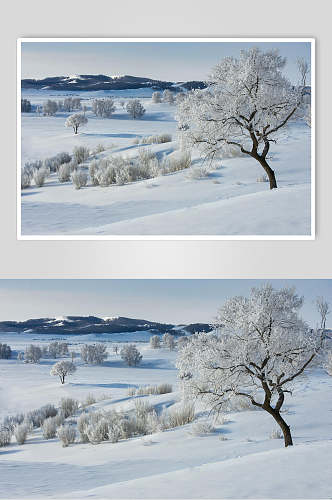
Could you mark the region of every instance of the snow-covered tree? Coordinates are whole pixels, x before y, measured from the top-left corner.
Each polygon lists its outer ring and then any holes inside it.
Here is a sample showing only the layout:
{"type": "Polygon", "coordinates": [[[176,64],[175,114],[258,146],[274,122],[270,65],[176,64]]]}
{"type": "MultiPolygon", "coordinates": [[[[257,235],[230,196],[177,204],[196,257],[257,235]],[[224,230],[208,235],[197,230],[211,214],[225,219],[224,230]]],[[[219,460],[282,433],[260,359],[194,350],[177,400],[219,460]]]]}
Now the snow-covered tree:
{"type": "Polygon", "coordinates": [[[161,103],[161,93],[157,91],[155,92],[153,92],[152,97],[152,102],[155,103],[161,103]]]}
{"type": "Polygon", "coordinates": [[[86,344],[81,347],[81,357],[84,362],[90,364],[102,364],[106,360],[108,355],[107,353],[107,349],[106,345],[102,343],[97,344],[93,345],[86,344]]]}
{"type": "Polygon", "coordinates": [[[165,89],[163,93],[163,102],[166,102],[170,104],[174,104],[174,96],[173,92],[168,89],[165,89]]]}
{"type": "Polygon", "coordinates": [[[276,50],[263,52],[257,48],[252,48],[248,50],[242,50],[239,58],[229,57],[222,60],[214,69],[206,89],[191,91],[179,106],[177,116],[179,129],[184,136],[188,145],[196,145],[204,156],[211,159],[215,158],[230,146],[234,146],[242,153],[256,160],[263,168],[269,179],[270,189],[276,188],[277,184],[274,171],[267,162],[271,144],[280,138],[284,127],[299,111],[302,100],[301,89],[295,87],[287,80],[282,71],[286,63],[286,59],[280,56],[276,50]]]}
{"type": "Polygon", "coordinates": [[[218,411],[228,407],[234,399],[245,398],[254,406],[263,409],[272,416],[283,432],[285,446],[293,445],[290,428],[281,415],[281,411],[287,393],[291,391],[294,380],[304,372],[321,348],[322,339],[305,324],[298,314],[304,300],[296,294],[294,289],[284,288],[280,290],[274,290],[269,283],[259,288],[253,288],[248,298],[240,296],[229,299],[219,311],[216,321],[216,334],[194,334],[184,348],[180,350],[177,365],[179,369],[179,375],[183,382],[185,393],[202,398],[214,410],[218,411]]]}
{"type": "Polygon", "coordinates": [[[92,110],[95,115],[102,118],[110,118],[116,109],[115,104],[112,98],[107,98],[103,99],[95,99],[92,103],[92,110]]]}
{"type": "Polygon", "coordinates": [[[76,366],[70,361],[63,360],[54,364],[51,369],[50,374],[53,376],[59,376],[62,385],[65,383],[65,378],[69,375],[73,374],[76,370],[76,366]]]}
{"type": "Polygon", "coordinates": [[[120,352],[121,358],[125,361],[128,366],[136,366],[140,363],[142,359],[142,355],[134,344],[128,344],[124,346],[123,347],[120,352]]]}
{"type": "Polygon", "coordinates": [[[146,110],[145,109],[138,99],[133,99],[128,102],[126,106],[126,110],[132,119],[141,119],[143,116],[146,110]]]}
{"type": "Polygon", "coordinates": [[[297,58],[297,64],[301,79],[301,84],[304,88],[306,86],[306,82],[308,75],[310,71],[310,66],[308,62],[305,58],[301,57],[297,58]]]}
{"type": "Polygon", "coordinates": [[[160,348],[160,337],[158,335],[154,335],[150,337],[150,347],[154,349],[160,348]]]}
{"type": "Polygon", "coordinates": [[[32,344],[25,349],[24,356],[24,361],[27,363],[38,363],[42,356],[42,352],[40,347],[32,344]]]}
{"type": "Polygon", "coordinates": [[[12,355],[12,353],[11,349],[9,345],[0,343],[0,359],[10,359],[12,355]]]}
{"type": "Polygon", "coordinates": [[[329,303],[323,298],[325,297],[317,297],[316,302],[316,307],[318,312],[320,316],[320,329],[325,330],[326,326],[326,322],[327,316],[331,312],[329,303]]]}
{"type": "Polygon", "coordinates": [[[88,121],[87,117],[83,114],[79,113],[75,113],[75,114],[69,116],[66,121],[65,124],[66,127],[72,127],[74,131],[75,136],[78,132],[79,127],[84,125],[88,123],[88,121]]]}
{"type": "Polygon", "coordinates": [[[56,359],[57,357],[64,356],[68,354],[68,344],[66,343],[60,342],[54,341],[56,342],[51,342],[48,347],[48,352],[51,358],[55,358],[56,359]]]}
{"type": "Polygon", "coordinates": [[[165,333],[162,338],[163,339],[163,343],[165,347],[169,348],[169,350],[174,350],[175,346],[174,336],[168,333],[165,333]]]}
{"type": "Polygon", "coordinates": [[[21,99],[21,112],[31,112],[31,102],[29,100],[25,99],[21,99]]]}
{"type": "Polygon", "coordinates": [[[48,116],[54,116],[56,113],[58,109],[58,106],[56,101],[48,100],[43,104],[43,115],[48,116]]]}

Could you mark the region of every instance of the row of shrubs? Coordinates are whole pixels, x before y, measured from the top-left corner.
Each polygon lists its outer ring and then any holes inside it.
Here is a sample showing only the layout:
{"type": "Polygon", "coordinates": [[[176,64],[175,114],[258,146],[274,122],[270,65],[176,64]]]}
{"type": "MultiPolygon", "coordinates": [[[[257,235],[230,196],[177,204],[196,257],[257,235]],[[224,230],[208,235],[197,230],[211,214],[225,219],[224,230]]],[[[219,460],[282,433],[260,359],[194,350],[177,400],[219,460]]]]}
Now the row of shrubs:
{"type": "Polygon", "coordinates": [[[89,172],[92,184],[96,186],[108,186],[113,184],[122,185],[128,183],[152,178],[189,168],[191,164],[191,157],[189,153],[183,153],[177,156],[158,158],[154,153],[148,150],[142,148],[136,158],[127,158],[120,156],[116,156],[91,162],[89,166],[89,172]]]}
{"type": "Polygon", "coordinates": [[[135,396],[156,395],[171,393],[173,390],[172,385],[167,383],[162,383],[164,384],[156,385],[151,385],[135,387],[130,387],[128,390],[128,395],[131,396],[135,396]]]}
{"type": "Polygon", "coordinates": [[[106,150],[102,144],[98,144],[94,149],[90,150],[89,148],[82,146],[78,146],[74,148],[72,155],[66,152],[62,152],[52,157],[47,158],[43,160],[39,160],[26,162],[21,172],[21,188],[25,189],[31,186],[32,180],[37,187],[42,187],[51,173],[57,172],[60,183],[70,180],[71,174],[77,170],[80,165],[90,158],[94,158],[98,154],[106,150]]]}
{"type": "Polygon", "coordinates": [[[160,144],[170,142],[172,141],[172,137],[170,134],[164,133],[165,134],[147,136],[142,138],[137,137],[133,140],[133,144],[160,144]]]}

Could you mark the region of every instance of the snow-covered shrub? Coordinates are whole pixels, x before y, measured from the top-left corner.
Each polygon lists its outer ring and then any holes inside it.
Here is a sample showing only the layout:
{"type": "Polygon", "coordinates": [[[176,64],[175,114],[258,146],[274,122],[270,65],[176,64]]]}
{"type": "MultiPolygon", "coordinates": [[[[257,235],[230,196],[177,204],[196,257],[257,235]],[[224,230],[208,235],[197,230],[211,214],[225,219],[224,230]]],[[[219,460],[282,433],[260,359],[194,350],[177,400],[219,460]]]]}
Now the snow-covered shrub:
{"type": "Polygon", "coordinates": [[[42,425],[42,430],[44,439],[51,439],[56,437],[57,431],[57,422],[56,417],[49,417],[44,420],[44,421],[42,425]]]}
{"type": "Polygon", "coordinates": [[[21,352],[18,352],[17,356],[17,360],[22,361],[24,360],[24,352],[20,351],[21,352]]]}
{"type": "Polygon", "coordinates": [[[43,161],[39,160],[34,160],[36,161],[30,161],[25,163],[24,167],[23,167],[25,171],[31,175],[32,178],[32,176],[34,171],[39,169],[43,167],[43,164],[47,169],[48,167],[44,165],[43,161]]]}
{"type": "Polygon", "coordinates": [[[76,163],[80,164],[86,161],[89,157],[89,150],[87,147],[81,146],[76,146],[73,151],[73,158],[78,162],[76,163]]]}
{"type": "Polygon", "coordinates": [[[160,168],[163,175],[174,172],[189,168],[191,164],[191,156],[190,152],[182,152],[181,154],[173,155],[170,157],[164,159],[161,164],[160,168]]]}
{"type": "Polygon", "coordinates": [[[165,347],[169,348],[169,350],[174,350],[175,348],[175,343],[174,336],[168,333],[165,333],[162,338],[163,339],[163,343],[165,347]]]}
{"type": "Polygon", "coordinates": [[[33,174],[33,178],[34,182],[37,187],[41,187],[43,186],[48,175],[48,170],[44,169],[46,168],[42,168],[40,169],[36,169],[33,174]]]}
{"type": "Polygon", "coordinates": [[[104,151],[105,151],[106,148],[105,148],[103,144],[99,143],[95,148],[94,151],[97,155],[98,154],[104,151]]]}
{"type": "Polygon", "coordinates": [[[128,102],[126,106],[126,110],[132,119],[141,119],[143,116],[146,110],[145,109],[138,99],[133,99],[128,102]]]}
{"type": "Polygon", "coordinates": [[[25,349],[24,354],[24,359],[25,363],[38,363],[42,356],[42,352],[40,347],[32,344],[25,349]]]}
{"type": "Polygon", "coordinates": [[[90,443],[95,444],[99,443],[103,441],[107,441],[109,438],[109,425],[106,419],[102,417],[99,420],[94,423],[91,423],[86,429],[86,433],[90,443]]]}
{"type": "Polygon", "coordinates": [[[199,436],[214,433],[215,429],[212,423],[208,421],[200,421],[193,423],[191,427],[191,433],[196,436],[199,436]]]}
{"type": "Polygon", "coordinates": [[[85,413],[82,413],[79,417],[77,421],[77,427],[79,434],[81,443],[85,443],[89,442],[89,438],[87,433],[87,429],[89,425],[90,419],[89,414],[85,413]]]}
{"type": "Polygon", "coordinates": [[[129,344],[122,347],[120,354],[124,362],[129,366],[137,366],[141,361],[143,356],[142,355],[134,344],[129,344]]]}
{"type": "Polygon", "coordinates": [[[60,164],[58,171],[58,179],[61,183],[70,181],[71,175],[71,167],[70,163],[66,163],[61,165],[60,164]]]}
{"type": "Polygon", "coordinates": [[[182,336],[178,338],[176,343],[177,347],[179,350],[185,347],[188,341],[188,337],[184,336],[182,336]]]}
{"type": "Polygon", "coordinates": [[[81,357],[84,362],[88,364],[102,364],[107,358],[108,354],[106,345],[103,343],[99,343],[94,345],[84,344],[81,348],[81,357]]]}
{"type": "Polygon", "coordinates": [[[171,393],[173,390],[173,388],[171,384],[165,383],[163,383],[156,386],[152,386],[154,391],[152,394],[162,394],[171,393]]]}
{"type": "Polygon", "coordinates": [[[76,367],[71,361],[63,360],[54,364],[51,369],[50,374],[53,376],[59,376],[59,377],[61,384],[65,384],[65,378],[69,375],[73,374],[76,370],[76,367]]]}
{"type": "Polygon", "coordinates": [[[202,165],[194,165],[189,169],[187,174],[187,178],[197,180],[208,177],[210,173],[210,170],[208,166],[204,164],[200,164],[202,165]]]}
{"type": "Polygon", "coordinates": [[[26,426],[27,430],[28,433],[32,432],[33,428],[34,428],[32,420],[26,416],[25,417],[22,423],[26,426]]]}
{"type": "Polygon", "coordinates": [[[280,429],[275,428],[275,429],[272,430],[269,436],[271,440],[272,439],[283,439],[283,435],[280,429]]]}
{"type": "Polygon", "coordinates": [[[16,426],[21,424],[22,423],[24,419],[24,415],[22,414],[17,414],[15,415],[7,416],[4,418],[2,423],[1,426],[2,427],[9,429],[11,433],[13,433],[16,426]]]}
{"type": "Polygon", "coordinates": [[[77,190],[78,190],[87,185],[88,177],[87,173],[82,170],[77,170],[72,172],[71,177],[72,182],[77,190]]]}
{"type": "Polygon", "coordinates": [[[56,423],[56,426],[59,427],[64,424],[65,418],[65,414],[63,410],[60,410],[54,418],[56,423]]]}
{"type": "Polygon", "coordinates": [[[4,428],[0,428],[0,447],[4,447],[9,445],[11,441],[12,434],[9,429],[4,428]]]}
{"type": "Polygon", "coordinates": [[[78,409],[79,406],[78,401],[72,398],[68,397],[69,398],[62,398],[60,401],[60,407],[63,412],[64,417],[66,418],[75,414],[75,413],[78,409]]]}
{"type": "Polygon", "coordinates": [[[0,359],[10,359],[12,355],[11,347],[9,345],[0,343],[0,359]]]}
{"type": "Polygon", "coordinates": [[[95,397],[92,393],[89,393],[86,398],[84,402],[85,407],[86,406],[89,406],[96,403],[97,401],[95,397]]]}
{"type": "Polygon", "coordinates": [[[269,182],[269,180],[267,176],[268,175],[263,175],[259,176],[256,180],[256,182],[260,183],[269,182]]]}
{"type": "Polygon", "coordinates": [[[154,335],[150,337],[150,347],[154,349],[160,348],[160,337],[158,335],[154,335]]]}
{"type": "Polygon", "coordinates": [[[45,418],[54,417],[57,415],[58,411],[53,404],[47,404],[40,408],[40,409],[44,414],[45,418]]]}
{"type": "Polygon", "coordinates": [[[163,410],[160,416],[160,423],[162,430],[166,430],[172,428],[185,425],[194,421],[195,416],[194,407],[192,404],[184,404],[180,406],[170,410],[166,409],[163,410]]]}
{"type": "Polygon", "coordinates": [[[74,427],[69,425],[62,425],[57,431],[57,435],[61,442],[63,447],[68,447],[69,445],[74,443],[76,439],[76,431],[74,427]]]}
{"type": "Polygon", "coordinates": [[[154,408],[149,402],[142,399],[138,399],[134,401],[134,404],[135,414],[137,418],[143,418],[145,417],[154,410],[154,408]]]}
{"type": "Polygon", "coordinates": [[[32,176],[23,168],[21,171],[21,189],[25,189],[31,186],[31,184],[32,176]]]}
{"type": "Polygon", "coordinates": [[[139,137],[137,137],[132,140],[132,144],[135,145],[140,144],[140,140],[139,137]]]}
{"type": "Polygon", "coordinates": [[[136,388],[134,387],[130,387],[127,392],[128,396],[133,397],[136,393],[136,388]]]}

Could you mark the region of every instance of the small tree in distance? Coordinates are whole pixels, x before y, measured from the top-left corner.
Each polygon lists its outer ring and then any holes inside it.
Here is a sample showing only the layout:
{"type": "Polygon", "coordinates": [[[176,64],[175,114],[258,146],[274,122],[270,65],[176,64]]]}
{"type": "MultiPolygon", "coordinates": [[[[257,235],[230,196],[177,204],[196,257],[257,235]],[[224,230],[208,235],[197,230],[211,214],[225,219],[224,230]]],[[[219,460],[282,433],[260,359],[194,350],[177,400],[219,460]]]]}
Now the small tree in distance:
{"type": "Polygon", "coordinates": [[[70,361],[59,361],[52,366],[50,373],[53,376],[59,376],[62,385],[63,383],[64,385],[66,376],[73,374],[76,370],[76,366],[70,361]]]}
{"type": "Polygon", "coordinates": [[[175,345],[174,336],[168,333],[165,333],[163,336],[163,343],[165,346],[166,347],[170,349],[168,350],[173,350],[175,349],[175,345]]]}
{"type": "Polygon", "coordinates": [[[152,97],[152,102],[155,103],[161,103],[161,93],[157,91],[155,92],[153,92],[152,97]]]}
{"type": "Polygon", "coordinates": [[[280,137],[283,128],[294,117],[302,102],[302,91],[291,84],[282,73],[286,63],[286,59],[281,57],[276,50],[263,52],[257,48],[242,51],[238,59],[231,57],[224,58],[214,69],[209,81],[207,89],[191,91],[179,105],[178,112],[178,127],[189,145],[198,147],[206,158],[212,159],[219,155],[231,145],[238,149],[241,153],[254,159],[261,165],[268,177],[271,189],[278,188],[274,171],[268,163],[267,158],[271,144],[276,142],[280,137]]]}
{"type": "Polygon", "coordinates": [[[26,349],[24,353],[24,362],[27,363],[38,363],[42,356],[42,351],[40,347],[35,345],[31,344],[26,349]]]}
{"type": "Polygon", "coordinates": [[[75,114],[69,116],[65,122],[65,126],[68,128],[72,127],[74,131],[75,136],[78,132],[79,127],[84,125],[88,123],[88,121],[87,117],[83,114],[79,113],[75,113],[75,114]]]}
{"type": "Polygon", "coordinates": [[[240,296],[229,299],[219,311],[216,322],[217,334],[195,334],[179,352],[177,365],[180,371],[179,375],[183,382],[185,392],[203,399],[213,410],[218,411],[231,404],[234,399],[245,398],[255,407],[261,408],[271,415],[282,431],[286,448],[293,444],[290,427],[280,414],[287,393],[291,392],[292,384],[297,377],[301,376],[321,348],[322,339],[303,322],[299,315],[299,311],[303,303],[303,298],[298,297],[293,289],[274,290],[268,283],[260,288],[253,288],[248,298],[240,296]]]}
{"type": "Polygon", "coordinates": [[[321,321],[320,322],[320,329],[325,330],[326,326],[326,322],[327,316],[331,312],[329,304],[324,298],[325,297],[317,297],[316,302],[316,306],[320,316],[321,321]]]}
{"type": "Polygon", "coordinates": [[[158,335],[154,335],[150,337],[150,347],[154,349],[160,348],[160,337],[158,335]]]}
{"type": "Polygon", "coordinates": [[[141,119],[145,113],[145,109],[138,99],[134,99],[130,101],[126,104],[126,109],[128,113],[132,119],[141,119]]]}
{"type": "Polygon", "coordinates": [[[121,357],[125,363],[129,366],[136,366],[141,362],[142,358],[143,357],[134,344],[128,344],[123,347],[120,352],[121,357]]]}

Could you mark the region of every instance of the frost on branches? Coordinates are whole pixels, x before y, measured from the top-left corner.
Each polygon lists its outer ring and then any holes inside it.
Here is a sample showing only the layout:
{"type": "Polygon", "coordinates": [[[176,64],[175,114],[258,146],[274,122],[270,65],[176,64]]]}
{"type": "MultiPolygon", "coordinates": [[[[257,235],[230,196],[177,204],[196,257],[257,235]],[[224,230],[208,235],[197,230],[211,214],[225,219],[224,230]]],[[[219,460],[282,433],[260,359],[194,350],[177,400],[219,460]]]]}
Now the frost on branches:
{"type": "Polygon", "coordinates": [[[254,406],[266,411],[272,416],[283,432],[285,446],[293,445],[290,428],[280,413],[286,394],[291,392],[293,381],[305,371],[321,347],[321,337],[304,323],[298,314],[303,302],[303,298],[298,297],[293,289],[274,290],[268,283],[260,288],[253,288],[248,298],[240,296],[228,300],[218,313],[215,334],[195,334],[180,351],[177,364],[180,378],[183,382],[185,394],[202,398],[215,411],[229,408],[235,398],[247,398],[254,406]]]}
{"type": "Polygon", "coordinates": [[[178,117],[178,127],[189,146],[197,145],[205,157],[214,159],[230,146],[235,146],[244,154],[248,155],[258,161],[268,176],[270,184],[270,189],[276,188],[277,184],[274,172],[267,162],[267,157],[271,144],[279,138],[283,128],[290,119],[294,117],[302,102],[302,94],[301,89],[294,86],[281,74],[287,60],[278,55],[278,51],[274,50],[263,52],[257,48],[241,51],[240,58],[226,57],[214,69],[206,89],[193,91],[179,104],[178,117]]]}
{"type": "Polygon", "coordinates": [[[68,361],[59,361],[51,368],[50,375],[55,376],[59,376],[62,385],[63,383],[64,385],[66,376],[73,374],[76,370],[76,367],[72,362],[68,361]]]}

